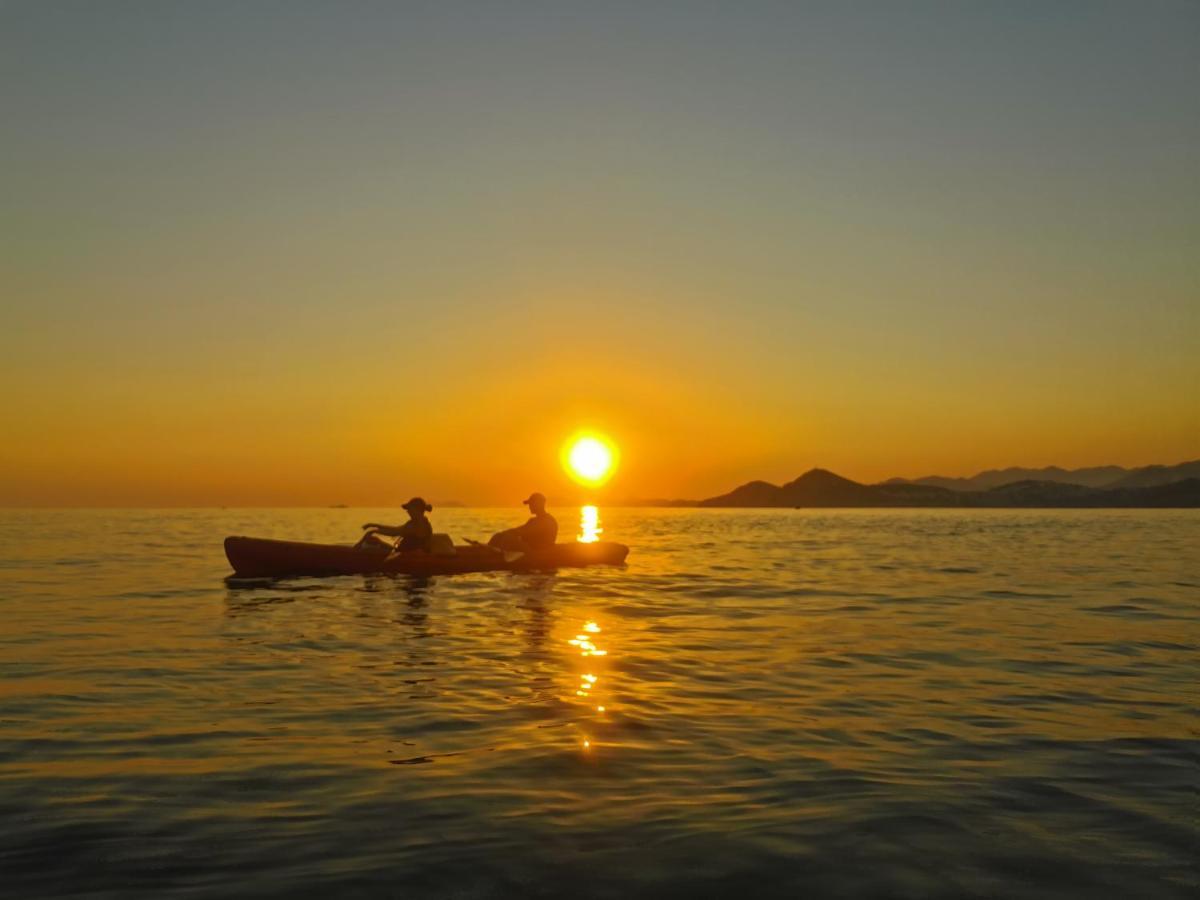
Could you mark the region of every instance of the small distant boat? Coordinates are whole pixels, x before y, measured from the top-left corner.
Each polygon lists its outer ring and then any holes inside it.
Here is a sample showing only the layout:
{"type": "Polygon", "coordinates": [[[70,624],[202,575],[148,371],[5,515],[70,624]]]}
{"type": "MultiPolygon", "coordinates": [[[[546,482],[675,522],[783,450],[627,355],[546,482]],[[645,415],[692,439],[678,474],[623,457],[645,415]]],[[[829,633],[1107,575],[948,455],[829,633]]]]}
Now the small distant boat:
{"type": "Polygon", "coordinates": [[[237,577],[331,576],[381,573],[386,574],[439,575],[491,571],[525,571],[597,565],[621,565],[627,557],[629,547],[615,542],[559,543],[549,548],[520,554],[503,552],[481,545],[454,546],[450,552],[438,553],[422,551],[399,553],[382,548],[356,548],[351,546],[284,541],[232,535],[224,540],[225,553],[237,577]]]}

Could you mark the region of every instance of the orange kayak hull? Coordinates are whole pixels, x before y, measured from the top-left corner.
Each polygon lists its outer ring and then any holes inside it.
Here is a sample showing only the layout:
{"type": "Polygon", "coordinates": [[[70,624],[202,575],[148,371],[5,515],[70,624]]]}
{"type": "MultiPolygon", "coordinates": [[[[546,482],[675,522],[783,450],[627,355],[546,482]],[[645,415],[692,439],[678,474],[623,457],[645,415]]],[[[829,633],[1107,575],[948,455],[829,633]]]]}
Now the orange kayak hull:
{"type": "Polygon", "coordinates": [[[491,548],[471,545],[455,548],[455,554],[433,554],[421,551],[394,554],[384,549],[357,549],[351,546],[283,541],[231,535],[224,540],[225,553],[237,577],[325,576],[367,574],[439,575],[491,571],[524,571],[596,565],[621,565],[628,554],[628,547],[614,542],[560,543],[546,549],[527,553],[513,560],[506,560],[505,555],[491,548]]]}

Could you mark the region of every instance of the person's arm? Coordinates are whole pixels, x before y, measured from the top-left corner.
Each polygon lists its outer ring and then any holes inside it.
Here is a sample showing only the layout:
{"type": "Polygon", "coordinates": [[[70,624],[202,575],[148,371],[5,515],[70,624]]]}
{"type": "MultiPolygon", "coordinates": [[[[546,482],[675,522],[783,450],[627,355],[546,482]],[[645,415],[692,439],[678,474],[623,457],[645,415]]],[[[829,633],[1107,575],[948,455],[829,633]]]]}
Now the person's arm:
{"type": "Polygon", "coordinates": [[[551,516],[547,515],[540,517],[533,517],[522,526],[516,530],[524,540],[530,540],[535,543],[553,543],[557,535],[557,521],[551,516]]]}
{"type": "Polygon", "coordinates": [[[362,526],[363,530],[368,530],[372,532],[389,536],[400,536],[403,532],[404,526],[389,526],[376,523],[367,523],[362,526]]]}
{"type": "Polygon", "coordinates": [[[504,530],[493,535],[488,543],[489,547],[504,549],[515,539],[520,537],[520,527],[504,530]]]}

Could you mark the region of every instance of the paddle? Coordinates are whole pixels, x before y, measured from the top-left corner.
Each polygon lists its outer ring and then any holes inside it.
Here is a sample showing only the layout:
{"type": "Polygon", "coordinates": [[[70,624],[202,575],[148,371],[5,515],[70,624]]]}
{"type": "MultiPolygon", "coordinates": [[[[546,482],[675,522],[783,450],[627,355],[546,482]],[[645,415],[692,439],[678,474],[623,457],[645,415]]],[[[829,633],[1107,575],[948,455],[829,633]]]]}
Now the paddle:
{"type": "Polygon", "coordinates": [[[486,547],[502,554],[505,562],[510,563],[520,559],[525,555],[523,551],[503,551],[497,548],[491,548],[490,545],[486,545],[479,541],[467,538],[464,538],[465,542],[470,545],[476,547],[486,547]]]}

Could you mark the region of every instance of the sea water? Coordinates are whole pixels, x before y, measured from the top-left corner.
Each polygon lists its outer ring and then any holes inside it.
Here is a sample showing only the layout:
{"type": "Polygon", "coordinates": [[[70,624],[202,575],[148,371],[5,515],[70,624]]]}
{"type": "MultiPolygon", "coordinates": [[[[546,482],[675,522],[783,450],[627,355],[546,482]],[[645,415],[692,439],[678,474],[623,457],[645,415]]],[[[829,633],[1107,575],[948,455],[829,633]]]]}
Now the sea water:
{"type": "MultiPolygon", "coordinates": [[[[1196,897],[1200,598],[1200,514],[1196,511],[725,511],[600,509],[590,528],[632,547],[626,567],[428,578],[350,577],[230,584],[220,542],[226,534],[352,542],[362,522],[397,520],[396,510],[0,511],[0,891],[9,896],[180,896],[613,897],[1196,897]]],[[[476,539],[523,519],[519,510],[435,510],[436,529],[476,539]]],[[[580,510],[558,510],[564,538],[578,532],[580,510]]]]}

